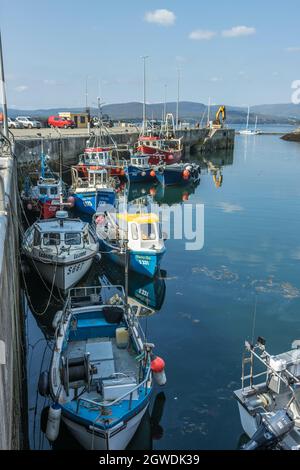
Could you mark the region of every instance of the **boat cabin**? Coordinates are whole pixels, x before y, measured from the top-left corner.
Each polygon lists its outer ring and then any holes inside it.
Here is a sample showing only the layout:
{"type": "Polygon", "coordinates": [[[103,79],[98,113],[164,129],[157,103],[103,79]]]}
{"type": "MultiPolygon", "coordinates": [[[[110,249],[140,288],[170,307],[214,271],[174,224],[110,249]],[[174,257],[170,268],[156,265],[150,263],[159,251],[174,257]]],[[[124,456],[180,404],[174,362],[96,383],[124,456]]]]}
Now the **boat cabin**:
{"type": "Polygon", "coordinates": [[[96,147],[94,148],[89,148],[85,149],[84,154],[80,156],[80,159],[79,164],[86,165],[107,165],[111,163],[111,157],[110,148],[104,148],[96,147]]]}
{"type": "Polygon", "coordinates": [[[88,229],[88,224],[78,220],[66,219],[62,218],[44,221],[43,220],[36,223],[32,226],[32,231],[27,240],[28,244],[36,248],[47,249],[54,247],[69,251],[70,248],[83,249],[94,242],[88,229]]]}
{"type": "Polygon", "coordinates": [[[60,195],[61,189],[61,182],[53,178],[40,178],[38,181],[36,186],[32,188],[32,191],[33,197],[40,199],[58,199],[60,195]]]}
{"type": "Polygon", "coordinates": [[[74,189],[82,191],[84,189],[91,190],[95,190],[101,188],[108,188],[112,186],[109,176],[108,170],[101,168],[103,169],[88,169],[86,177],[79,177],[77,167],[72,167],[72,185],[74,189]]]}
{"type": "Polygon", "coordinates": [[[140,214],[125,214],[117,214],[121,228],[125,224],[127,227],[128,246],[131,250],[136,251],[151,249],[162,249],[164,246],[164,241],[161,227],[158,216],[154,213],[140,214]]]}
{"type": "Polygon", "coordinates": [[[131,165],[135,166],[136,167],[148,167],[149,165],[149,156],[132,156],[130,160],[131,165]]]}

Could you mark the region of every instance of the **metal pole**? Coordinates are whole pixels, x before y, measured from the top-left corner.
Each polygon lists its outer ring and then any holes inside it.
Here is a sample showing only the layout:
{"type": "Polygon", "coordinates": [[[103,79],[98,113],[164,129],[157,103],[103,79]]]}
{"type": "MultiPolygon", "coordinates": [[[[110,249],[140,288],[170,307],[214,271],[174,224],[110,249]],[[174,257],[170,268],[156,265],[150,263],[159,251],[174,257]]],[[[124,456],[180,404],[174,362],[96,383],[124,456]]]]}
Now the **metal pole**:
{"type": "Polygon", "coordinates": [[[147,60],[148,56],[142,56],[143,62],[143,120],[142,129],[144,135],[146,128],[146,58],[147,60]]]}
{"type": "Polygon", "coordinates": [[[177,88],[177,97],[176,114],[176,129],[178,129],[179,123],[179,102],[180,84],[180,70],[178,67],[177,71],[178,75],[177,88]]]}
{"type": "Polygon", "coordinates": [[[7,103],[6,99],[5,82],[4,70],[3,57],[2,45],[1,34],[1,30],[0,32],[0,82],[1,80],[0,87],[0,96],[1,100],[0,105],[2,104],[3,110],[3,133],[6,138],[10,137],[9,136],[7,118],[7,103]]]}
{"type": "Polygon", "coordinates": [[[167,92],[167,84],[165,84],[164,87],[164,122],[166,119],[166,108],[167,92]]]}

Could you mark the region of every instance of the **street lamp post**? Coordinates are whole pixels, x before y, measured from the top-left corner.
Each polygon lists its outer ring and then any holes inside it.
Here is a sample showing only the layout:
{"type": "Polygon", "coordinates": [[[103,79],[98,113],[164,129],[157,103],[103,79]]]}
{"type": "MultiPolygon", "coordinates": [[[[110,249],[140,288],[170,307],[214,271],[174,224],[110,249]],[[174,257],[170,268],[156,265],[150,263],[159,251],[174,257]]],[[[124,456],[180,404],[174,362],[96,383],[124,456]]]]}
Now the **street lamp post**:
{"type": "Polygon", "coordinates": [[[146,59],[150,56],[143,56],[141,57],[143,60],[143,118],[142,131],[144,135],[146,128],[146,59]]]}

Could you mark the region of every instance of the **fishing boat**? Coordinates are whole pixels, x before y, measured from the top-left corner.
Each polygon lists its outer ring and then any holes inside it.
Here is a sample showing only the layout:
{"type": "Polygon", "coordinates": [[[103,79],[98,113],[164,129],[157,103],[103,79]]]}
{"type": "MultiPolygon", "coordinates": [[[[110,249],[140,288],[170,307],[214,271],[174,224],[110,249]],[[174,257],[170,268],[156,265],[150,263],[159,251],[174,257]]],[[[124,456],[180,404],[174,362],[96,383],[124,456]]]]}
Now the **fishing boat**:
{"type": "Polygon", "coordinates": [[[42,146],[42,151],[40,157],[40,163],[41,167],[39,176],[36,184],[32,184],[29,177],[25,177],[24,187],[21,193],[21,198],[25,208],[29,211],[35,212],[42,219],[46,219],[53,218],[59,209],[60,194],[63,192],[63,184],[62,179],[57,176],[52,172],[50,170],[47,165],[47,157],[43,151],[43,143],[42,146]]]}
{"type": "Polygon", "coordinates": [[[167,186],[174,185],[184,185],[198,182],[200,178],[201,171],[200,166],[194,163],[177,163],[170,165],[163,165],[163,175],[164,179],[163,183],[167,186]]]}
{"type": "Polygon", "coordinates": [[[49,387],[50,393],[53,403],[49,410],[46,434],[49,440],[55,441],[58,436],[61,418],[76,439],[85,449],[106,450],[124,450],[132,438],[148,408],[153,389],[153,377],[161,386],[166,383],[163,359],[154,356],[153,351],[154,345],[146,342],[145,336],[136,316],[128,308],[123,288],[119,286],[98,286],[70,289],[63,312],[58,312],[56,342],[54,349],[50,371],[44,391],[49,387]]]}
{"type": "Polygon", "coordinates": [[[164,173],[163,167],[159,166],[159,167],[148,164],[150,159],[149,155],[141,155],[137,154],[131,156],[130,161],[127,168],[129,183],[143,183],[154,182],[159,181],[157,182],[163,183],[164,179],[163,178],[163,171],[164,173]]]}
{"type": "Polygon", "coordinates": [[[28,228],[24,235],[22,249],[24,254],[45,280],[53,286],[65,291],[79,282],[82,277],[87,273],[98,250],[98,244],[96,235],[88,224],[78,219],[69,219],[67,211],[56,211],[56,218],[47,220],[38,220],[32,226],[28,228]]]}
{"type": "Polygon", "coordinates": [[[175,126],[173,114],[169,113],[166,116],[165,122],[162,127],[159,133],[151,128],[147,128],[147,123],[143,124],[142,131],[137,144],[137,152],[143,154],[150,155],[149,162],[150,165],[157,165],[161,163],[168,165],[179,162],[181,160],[183,153],[183,148],[182,137],[178,138],[175,137],[175,126]]]}
{"type": "Polygon", "coordinates": [[[238,405],[242,427],[251,440],[243,446],[244,450],[268,449],[270,448],[290,450],[296,449],[300,451],[300,341],[294,341],[291,350],[277,355],[272,355],[266,351],[266,340],[260,336],[254,345],[246,340],[242,363],[242,387],[234,392],[238,405]]]}
{"type": "Polygon", "coordinates": [[[119,265],[124,266],[126,262],[126,251],[128,248],[129,264],[129,269],[145,276],[152,277],[156,274],[159,269],[162,258],[165,252],[165,247],[164,240],[158,216],[153,213],[148,213],[138,212],[134,214],[126,212],[118,212],[100,211],[94,215],[95,230],[99,240],[100,249],[110,261],[119,265]]]}
{"type": "Polygon", "coordinates": [[[118,150],[111,147],[100,147],[98,146],[94,147],[89,147],[85,148],[84,153],[79,156],[79,161],[75,168],[77,169],[79,177],[88,177],[88,169],[94,170],[101,169],[105,169],[109,171],[110,176],[120,177],[127,178],[127,163],[125,159],[120,159],[113,157],[113,150],[115,150],[118,155],[118,150]]]}
{"type": "Polygon", "coordinates": [[[94,169],[88,168],[87,171],[88,177],[80,177],[76,167],[71,167],[72,181],[72,185],[70,189],[70,195],[69,200],[76,210],[87,215],[93,215],[96,211],[99,205],[104,204],[114,205],[116,197],[116,180],[110,176],[108,171],[105,169],[94,169]]]}

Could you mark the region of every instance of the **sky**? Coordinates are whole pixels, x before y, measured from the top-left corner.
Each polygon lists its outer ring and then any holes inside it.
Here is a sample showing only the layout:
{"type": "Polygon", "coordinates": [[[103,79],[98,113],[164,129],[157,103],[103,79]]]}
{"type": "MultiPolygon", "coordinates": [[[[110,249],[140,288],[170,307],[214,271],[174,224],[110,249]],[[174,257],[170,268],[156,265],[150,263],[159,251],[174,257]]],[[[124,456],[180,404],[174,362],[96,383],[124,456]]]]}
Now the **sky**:
{"type": "Polygon", "coordinates": [[[87,85],[89,106],[96,106],[98,95],[105,104],[143,100],[143,56],[149,56],[146,60],[147,92],[146,99],[148,103],[162,102],[166,93],[167,101],[177,101],[177,70],[180,70],[180,100],[208,103],[209,96],[213,103],[241,106],[270,103],[287,103],[291,101],[291,83],[300,78],[300,41],[299,28],[300,0],[287,0],[283,2],[267,0],[253,0],[246,2],[239,0],[215,0],[211,2],[199,0],[112,0],[0,0],[0,24],[4,54],[7,94],[9,107],[28,109],[58,107],[74,107],[85,106],[87,85]]]}

